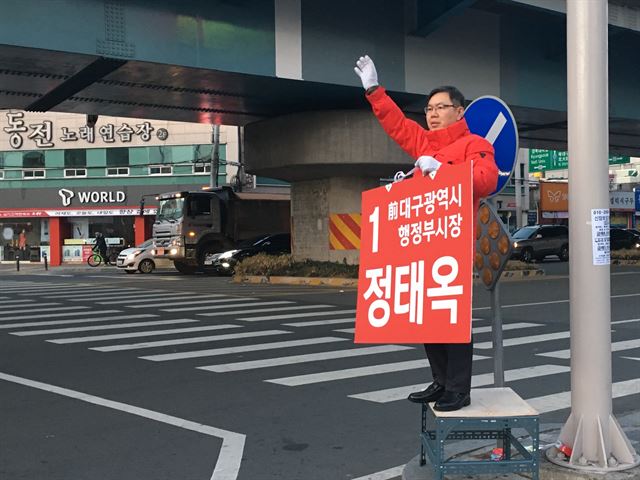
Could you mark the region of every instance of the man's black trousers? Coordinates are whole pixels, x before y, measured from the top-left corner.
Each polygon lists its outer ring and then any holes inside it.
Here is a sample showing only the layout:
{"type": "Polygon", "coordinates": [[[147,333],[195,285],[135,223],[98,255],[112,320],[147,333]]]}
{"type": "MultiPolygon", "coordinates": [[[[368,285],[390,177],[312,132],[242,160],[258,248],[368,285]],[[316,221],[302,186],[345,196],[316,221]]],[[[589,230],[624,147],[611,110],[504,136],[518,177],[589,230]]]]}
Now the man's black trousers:
{"type": "Polygon", "coordinates": [[[429,361],[434,381],[439,384],[445,386],[445,390],[461,393],[469,393],[471,388],[473,348],[473,338],[470,343],[462,344],[424,344],[427,357],[429,361]]]}

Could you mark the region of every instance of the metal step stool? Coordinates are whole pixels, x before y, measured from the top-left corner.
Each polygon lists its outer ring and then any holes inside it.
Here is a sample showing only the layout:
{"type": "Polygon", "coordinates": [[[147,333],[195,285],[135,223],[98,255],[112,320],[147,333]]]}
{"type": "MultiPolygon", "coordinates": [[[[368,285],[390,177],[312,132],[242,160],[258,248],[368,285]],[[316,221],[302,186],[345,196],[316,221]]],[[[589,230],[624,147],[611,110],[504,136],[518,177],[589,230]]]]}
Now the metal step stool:
{"type": "Polygon", "coordinates": [[[422,405],[421,451],[420,465],[425,465],[426,460],[425,452],[429,456],[436,478],[442,480],[446,474],[500,474],[513,472],[532,473],[532,480],[538,480],[539,468],[539,414],[519,396],[509,388],[488,388],[471,390],[471,405],[460,410],[451,412],[440,412],[433,409],[434,403],[422,405]],[[445,458],[445,444],[447,440],[479,440],[482,439],[493,439],[502,441],[504,456],[503,460],[460,460],[453,458],[445,458]],[[530,453],[512,433],[512,429],[525,429],[533,442],[530,453]],[[512,447],[521,454],[521,458],[512,459],[512,447]]]}

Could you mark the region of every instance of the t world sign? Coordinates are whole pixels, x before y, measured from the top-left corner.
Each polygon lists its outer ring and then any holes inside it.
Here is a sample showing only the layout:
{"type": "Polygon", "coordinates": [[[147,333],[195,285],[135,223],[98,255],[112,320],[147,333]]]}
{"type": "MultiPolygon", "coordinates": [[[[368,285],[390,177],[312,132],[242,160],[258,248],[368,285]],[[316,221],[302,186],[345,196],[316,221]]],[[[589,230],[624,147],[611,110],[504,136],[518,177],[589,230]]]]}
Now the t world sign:
{"type": "Polygon", "coordinates": [[[66,207],[70,206],[75,198],[76,203],[85,204],[105,204],[124,203],[126,200],[126,193],[123,191],[81,191],[77,192],[63,188],[58,191],[58,193],[62,200],[62,205],[66,207]]]}

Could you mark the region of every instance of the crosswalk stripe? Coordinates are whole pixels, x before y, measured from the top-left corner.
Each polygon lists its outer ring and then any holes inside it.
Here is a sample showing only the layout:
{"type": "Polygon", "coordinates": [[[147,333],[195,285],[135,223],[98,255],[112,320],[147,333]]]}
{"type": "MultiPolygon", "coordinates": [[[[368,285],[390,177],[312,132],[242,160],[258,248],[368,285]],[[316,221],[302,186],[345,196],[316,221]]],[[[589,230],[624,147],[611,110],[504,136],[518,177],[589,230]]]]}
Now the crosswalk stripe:
{"type": "MultiPolygon", "coordinates": [[[[20,323],[5,325],[0,325],[0,329],[19,328],[37,326],[63,325],[68,324],[90,323],[95,322],[101,322],[113,320],[158,317],[154,314],[142,314],[138,315],[127,315],[111,317],[102,317],[68,320],[61,320],[41,322],[34,322],[20,323]]],[[[112,313],[121,312],[118,310],[107,310],[99,312],[91,312],[94,313],[112,313]]],[[[86,314],[86,312],[82,314],[86,314]]]]}
{"type": "MultiPolygon", "coordinates": [[[[26,311],[31,313],[38,312],[65,311],[80,310],[85,310],[90,307],[84,306],[62,306],[56,307],[36,308],[32,308],[31,304],[29,307],[23,306],[21,310],[8,310],[2,311],[2,315],[13,314],[18,314],[26,311]]],[[[45,305],[61,305],[57,303],[50,304],[45,302],[44,304],[40,304],[32,305],[39,307],[45,305]]]]}
{"type": "MultiPolygon", "coordinates": [[[[632,340],[611,342],[611,351],[613,352],[629,350],[637,348],[640,348],[640,339],[636,339],[632,340]]],[[[570,349],[564,349],[550,352],[538,353],[535,355],[546,357],[562,359],[568,359],[571,357],[571,353],[570,349]]]]}
{"type": "Polygon", "coordinates": [[[612,321],[611,324],[622,324],[631,323],[640,322],[640,318],[634,318],[636,319],[632,319],[622,320],[612,321]]]}
{"type": "Polygon", "coordinates": [[[181,345],[197,343],[213,342],[227,340],[250,338],[289,334],[293,332],[281,330],[267,330],[263,331],[234,333],[209,336],[184,338],[158,341],[145,342],[130,344],[95,347],[89,349],[103,352],[108,352],[130,350],[176,345],[181,345]]]}
{"type": "MultiPolygon", "coordinates": [[[[502,331],[506,331],[524,328],[537,327],[541,325],[539,324],[520,322],[522,323],[507,324],[503,325],[502,331]]],[[[472,329],[474,334],[477,334],[491,332],[494,328],[491,326],[485,326],[481,327],[475,327],[472,329]]],[[[346,333],[355,333],[355,328],[349,328],[347,329],[340,329],[334,330],[335,332],[346,333]]],[[[482,343],[478,345],[485,345],[482,343]]],[[[480,348],[485,348],[483,347],[477,347],[480,348]]],[[[506,340],[505,343],[506,346],[506,340]]]]}
{"type": "Polygon", "coordinates": [[[199,369],[220,373],[226,372],[247,370],[311,362],[360,356],[390,353],[413,349],[413,347],[409,347],[397,345],[384,345],[380,346],[331,351],[317,353],[257,360],[205,366],[197,367],[199,369]]]}
{"type": "Polygon", "coordinates": [[[316,345],[336,342],[347,341],[347,339],[335,337],[320,337],[316,338],[267,343],[210,349],[169,354],[162,354],[138,357],[142,359],[154,361],[166,361],[224,355],[238,353],[262,351],[311,345],[316,345]]]}
{"type": "MultiPolygon", "coordinates": [[[[266,382],[288,386],[298,386],[367,376],[376,375],[409,370],[427,368],[428,366],[426,359],[408,361],[391,363],[331,371],[265,380],[266,382]]],[[[474,355],[474,360],[490,358],[484,356],[474,355]]]]}
{"type": "MultiPolygon", "coordinates": [[[[37,300],[29,299],[20,299],[18,300],[4,300],[2,301],[2,305],[4,306],[9,304],[13,306],[13,304],[32,304],[37,300]]],[[[59,303],[50,303],[52,304],[59,305],[59,303]]],[[[4,297],[7,298],[11,298],[9,297],[4,297]]]]}
{"type": "Polygon", "coordinates": [[[355,322],[355,318],[341,318],[343,319],[322,320],[303,322],[285,323],[284,326],[297,327],[305,327],[326,325],[330,325],[346,323],[351,323],[355,322]]]}
{"type": "MultiPolygon", "coordinates": [[[[250,313],[256,313],[277,312],[296,309],[297,311],[301,307],[279,307],[277,308],[269,308],[251,309],[253,308],[231,311],[220,312],[202,313],[196,314],[200,316],[212,317],[219,316],[238,315],[242,315],[250,313]]],[[[315,304],[310,306],[304,306],[304,308],[316,308],[315,304]]],[[[252,303],[248,305],[250,306],[257,305],[257,303],[252,303]]],[[[283,302],[286,303],[295,303],[293,302],[283,302]]]]}
{"type": "MultiPolygon", "coordinates": [[[[385,389],[356,394],[348,395],[348,397],[378,403],[387,403],[406,399],[409,394],[414,391],[421,390],[425,387],[424,383],[385,389]]],[[[505,371],[505,381],[510,382],[520,380],[564,373],[570,371],[570,367],[554,365],[541,365],[509,370],[505,371]]],[[[472,380],[472,387],[477,387],[490,385],[494,383],[493,373],[473,375],[472,380]]]]}
{"type": "MultiPolygon", "coordinates": [[[[165,309],[161,309],[162,311],[169,312],[193,311],[202,310],[216,310],[228,308],[232,308],[241,307],[247,304],[243,303],[235,304],[216,305],[212,306],[210,305],[206,305],[194,307],[186,307],[165,309]]],[[[251,302],[250,304],[251,306],[258,305],[256,306],[267,305],[277,305],[290,304],[295,302],[289,301],[269,301],[267,302],[251,302]]]]}
{"type": "MultiPolygon", "coordinates": [[[[571,391],[566,391],[558,393],[525,399],[528,404],[540,413],[547,413],[564,409],[571,407],[571,391]]],[[[615,382],[612,385],[612,398],[619,398],[627,396],[640,394],[640,379],[634,379],[625,381],[615,382]]]]}
{"type": "MultiPolygon", "coordinates": [[[[9,317],[3,317],[0,321],[25,320],[31,319],[46,318],[57,317],[76,316],[87,315],[87,311],[83,312],[60,313],[50,314],[26,315],[11,316],[9,317]]],[[[103,310],[99,311],[92,311],[91,314],[116,313],[120,313],[122,310],[103,310]]],[[[6,326],[2,326],[1,328],[6,328],[6,326]]]]}
{"type": "MultiPolygon", "coordinates": [[[[176,302],[162,303],[154,304],[153,306],[158,308],[163,307],[171,307],[183,305],[211,304],[223,303],[240,302],[249,302],[258,299],[251,297],[237,297],[235,298],[228,298],[205,300],[192,300],[181,302],[176,302]]],[[[148,308],[148,305],[133,305],[129,308],[148,308]]]]}
{"type": "Polygon", "coordinates": [[[331,316],[339,314],[344,314],[355,313],[356,309],[350,309],[348,310],[337,310],[321,312],[317,312],[300,314],[294,314],[276,315],[253,317],[245,317],[239,318],[237,319],[243,321],[247,321],[254,322],[252,321],[272,320],[285,319],[303,317],[331,316]]]}
{"type": "MultiPolygon", "coordinates": [[[[150,330],[131,332],[116,334],[99,335],[83,337],[77,337],[57,339],[49,339],[48,342],[59,344],[68,344],[83,343],[112,340],[154,336],[168,335],[180,333],[186,333],[237,328],[243,328],[239,325],[225,324],[215,325],[159,330],[150,330]]],[[[177,320],[170,320],[147,322],[140,322],[136,326],[161,325],[176,323],[198,322],[198,320],[190,319],[181,319],[177,320]]],[[[120,328],[117,324],[112,326],[86,327],[78,330],[102,330],[120,328]]],[[[133,326],[133,324],[128,324],[128,326],[133,326]]]]}
{"type": "MultiPolygon", "coordinates": [[[[74,294],[73,298],[69,298],[69,301],[77,302],[81,302],[95,300],[103,300],[105,295],[119,295],[124,292],[122,288],[104,289],[98,289],[94,287],[89,294],[74,294]]],[[[54,296],[48,295],[44,295],[43,298],[57,298],[54,296]]]]}
{"type": "MultiPolygon", "coordinates": [[[[529,336],[504,339],[503,346],[513,346],[534,343],[549,341],[568,338],[570,337],[570,332],[566,331],[562,332],[529,336]]],[[[474,348],[481,349],[493,349],[492,341],[474,344],[474,348]]]]}
{"type": "Polygon", "coordinates": [[[66,285],[45,285],[39,286],[31,285],[29,286],[3,286],[3,292],[17,293],[26,292],[36,292],[40,291],[44,292],[46,291],[63,290],[67,290],[70,288],[66,285]]]}
{"type": "MultiPolygon", "coordinates": [[[[152,295],[148,295],[144,294],[142,295],[126,296],[118,296],[118,301],[125,302],[128,304],[132,304],[153,303],[162,300],[176,299],[177,300],[185,298],[189,298],[189,294],[158,294],[156,293],[152,295]]],[[[114,301],[108,302],[96,302],[99,304],[109,304],[114,301]]],[[[221,295],[213,295],[214,296],[223,296],[221,295]]],[[[206,297],[212,296],[211,294],[206,297]]]]}
{"type": "MultiPolygon", "coordinates": [[[[178,324],[197,322],[197,320],[191,319],[175,319],[173,320],[166,320],[146,322],[122,323],[109,325],[91,326],[60,328],[37,330],[20,331],[16,332],[10,332],[11,335],[22,336],[49,335],[52,334],[71,333],[91,331],[128,328],[132,327],[149,326],[159,325],[178,324]]],[[[73,342],[63,342],[47,340],[46,341],[54,343],[75,343],[73,342]]]]}
{"type": "MultiPolygon", "coordinates": [[[[50,306],[60,305],[60,303],[56,302],[41,302],[33,303],[34,301],[33,300],[29,300],[30,304],[28,305],[8,305],[10,308],[20,308],[22,307],[31,309],[31,307],[35,307],[50,306]]],[[[7,304],[11,302],[5,302],[3,301],[1,305],[3,307],[7,306],[7,304]]],[[[2,311],[3,314],[7,313],[7,311],[3,310],[2,311]]],[[[23,302],[25,301],[20,301],[23,302]]]]}

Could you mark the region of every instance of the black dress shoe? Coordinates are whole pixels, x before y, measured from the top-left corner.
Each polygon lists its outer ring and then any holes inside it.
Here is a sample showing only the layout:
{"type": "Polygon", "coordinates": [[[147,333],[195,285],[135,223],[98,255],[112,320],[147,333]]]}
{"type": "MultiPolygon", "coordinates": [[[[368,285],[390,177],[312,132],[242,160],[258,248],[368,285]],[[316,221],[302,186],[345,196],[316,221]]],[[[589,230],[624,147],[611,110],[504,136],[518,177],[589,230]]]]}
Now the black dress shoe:
{"type": "Polygon", "coordinates": [[[430,386],[423,390],[417,392],[413,392],[408,396],[408,400],[415,403],[431,402],[436,401],[442,396],[445,391],[445,387],[435,382],[430,385],[430,386]]]}
{"type": "Polygon", "coordinates": [[[450,391],[445,391],[440,397],[434,406],[434,410],[441,411],[455,411],[460,409],[463,407],[470,405],[470,393],[462,393],[450,391]]]}

